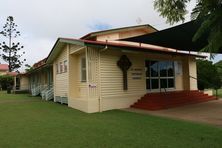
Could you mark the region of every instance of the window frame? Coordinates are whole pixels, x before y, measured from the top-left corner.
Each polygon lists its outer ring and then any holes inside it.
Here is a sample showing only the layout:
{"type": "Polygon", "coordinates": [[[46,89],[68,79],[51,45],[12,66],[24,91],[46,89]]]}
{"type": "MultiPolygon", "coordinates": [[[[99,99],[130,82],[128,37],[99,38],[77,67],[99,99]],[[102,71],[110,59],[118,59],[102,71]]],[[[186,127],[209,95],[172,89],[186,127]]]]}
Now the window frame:
{"type": "Polygon", "coordinates": [[[60,64],[56,63],[56,74],[59,74],[59,65],[60,64]]]}
{"type": "Polygon", "coordinates": [[[63,63],[63,71],[64,73],[67,72],[68,68],[68,64],[67,60],[64,60],[63,63]]]}
{"type": "Polygon", "coordinates": [[[59,63],[60,72],[59,70],[60,74],[63,73],[63,62],[59,62],[59,63]]]}
{"type": "MultiPolygon", "coordinates": [[[[175,66],[174,61],[167,60],[169,61],[164,60],[155,60],[151,59],[153,60],[147,60],[144,62],[149,62],[149,69],[146,70],[149,70],[149,76],[146,75],[146,82],[148,79],[149,83],[149,86],[147,87],[146,85],[146,89],[150,91],[153,91],[163,89],[175,89],[176,85],[175,87],[175,80],[176,79],[175,72],[175,66]],[[168,69],[165,71],[167,72],[166,76],[161,76],[160,69],[160,63],[163,62],[168,63],[170,62],[172,64],[173,72],[173,76],[169,76],[168,73],[168,69]],[[157,66],[158,72],[158,76],[151,76],[151,65],[150,65],[153,61],[158,63],[157,66]],[[160,87],[153,89],[152,86],[151,81],[155,79],[158,79],[158,86],[160,87]],[[161,80],[165,80],[164,79],[167,81],[166,88],[162,88],[161,85],[161,80]],[[174,83],[173,85],[174,85],[173,87],[167,87],[169,86],[168,82],[169,84],[168,80],[171,79],[173,79],[174,83]]],[[[169,63],[168,65],[166,66],[170,65],[169,63]]],[[[148,83],[147,81],[146,84],[148,83]]],[[[147,66],[146,67],[147,69],[147,66]]]]}
{"type": "Polygon", "coordinates": [[[87,65],[86,62],[87,64],[86,57],[85,55],[84,55],[80,57],[80,81],[83,82],[87,82],[87,65]],[[85,59],[85,67],[83,67],[83,59],[85,59]],[[85,78],[83,80],[83,70],[85,74],[85,78]]]}

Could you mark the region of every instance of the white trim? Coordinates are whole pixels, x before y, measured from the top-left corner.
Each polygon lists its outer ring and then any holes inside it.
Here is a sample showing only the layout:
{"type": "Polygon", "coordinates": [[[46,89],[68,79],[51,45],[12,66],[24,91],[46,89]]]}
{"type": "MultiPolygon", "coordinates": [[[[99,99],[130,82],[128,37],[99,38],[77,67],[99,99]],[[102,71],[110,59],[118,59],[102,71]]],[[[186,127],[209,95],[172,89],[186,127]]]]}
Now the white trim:
{"type": "Polygon", "coordinates": [[[59,74],[63,73],[63,61],[60,61],[59,64],[59,74]]]}
{"type": "Polygon", "coordinates": [[[103,102],[102,101],[103,97],[102,99],[101,85],[101,49],[98,54],[99,54],[99,60],[98,67],[99,81],[99,112],[103,112],[103,108],[102,104],[103,102]]]}
{"type": "MultiPolygon", "coordinates": [[[[67,99],[67,103],[69,106],[69,99],[71,99],[70,90],[70,83],[74,83],[72,82],[70,82],[70,72],[69,68],[70,64],[70,53],[69,55],[70,49],[70,44],[68,44],[67,47],[67,59],[63,61],[66,61],[67,67],[66,65],[67,71],[66,70],[67,74],[68,78],[67,77],[68,81],[68,86],[67,99]]],[[[65,67],[65,62],[64,64],[64,69],[65,67]]]]}
{"type": "Polygon", "coordinates": [[[88,81],[87,78],[87,66],[86,53],[84,55],[80,56],[80,82],[87,82],[88,81]],[[82,73],[83,69],[82,68],[82,60],[85,59],[85,69],[86,75],[85,80],[83,80],[82,73]]]}
{"type": "MultiPolygon", "coordinates": [[[[87,100],[89,100],[89,65],[88,61],[89,63],[88,58],[89,58],[88,55],[88,47],[86,47],[85,51],[85,55],[86,69],[86,76],[87,90],[87,100]]],[[[87,106],[87,108],[88,108],[88,107],[87,106]]]]}
{"type": "MultiPolygon", "coordinates": [[[[68,60],[66,58],[63,62],[63,71],[64,73],[68,72],[68,60]],[[66,70],[65,68],[66,66],[66,70]]],[[[69,55],[68,54],[68,56],[69,56],[69,55]]]]}
{"type": "MultiPolygon", "coordinates": [[[[155,61],[160,62],[172,62],[173,66],[173,71],[174,75],[173,76],[169,76],[161,77],[160,74],[159,63],[158,66],[158,76],[152,77],[147,77],[146,74],[146,70],[145,73],[145,78],[146,82],[148,78],[150,80],[154,79],[158,79],[158,87],[160,87],[156,89],[152,89],[151,86],[151,80],[150,83],[150,89],[147,89],[146,87],[146,91],[149,92],[162,92],[163,89],[163,91],[167,90],[165,91],[175,90],[176,88],[175,84],[176,85],[175,81],[176,79],[175,72],[175,68],[174,61],[168,60],[155,60],[155,61]],[[172,79],[174,80],[174,87],[172,87],[168,88],[168,80],[167,83],[167,88],[161,88],[161,82],[160,80],[163,79],[167,79],[165,80],[172,79]]],[[[153,59],[145,59],[145,62],[148,61],[154,61],[153,59]]],[[[150,70],[149,74],[151,75],[151,70],[149,67],[149,72],[150,70]]],[[[146,68],[146,64],[145,63],[145,68],[146,68]]],[[[167,74],[168,76],[168,72],[167,70],[167,74]]]]}
{"type": "Polygon", "coordinates": [[[72,54],[77,53],[81,51],[87,47],[84,46],[82,47],[81,47],[69,53],[72,54]]]}
{"type": "MultiPolygon", "coordinates": [[[[146,89],[146,92],[149,93],[161,92],[165,92],[165,89],[161,88],[162,89],[146,89]],[[160,90],[161,90],[161,91],[160,92],[160,90]]],[[[171,91],[175,91],[177,89],[173,88],[166,88],[167,93],[168,92],[171,91]]]]}
{"type": "Polygon", "coordinates": [[[59,65],[57,61],[55,65],[56,69],[56,72],[54,73],[59,74],[59,65]]]}

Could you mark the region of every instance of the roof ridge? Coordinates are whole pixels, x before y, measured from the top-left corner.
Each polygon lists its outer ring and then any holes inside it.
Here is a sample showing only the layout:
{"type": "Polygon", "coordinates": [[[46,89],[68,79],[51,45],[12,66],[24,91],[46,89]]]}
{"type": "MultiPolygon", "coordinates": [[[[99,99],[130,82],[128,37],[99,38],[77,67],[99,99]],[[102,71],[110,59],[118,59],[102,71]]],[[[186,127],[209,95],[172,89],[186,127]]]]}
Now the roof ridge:
{"type": "Polygon", "coordinates": [[[129,26],[116,28],[104,30],[91,32],[81,37],[80,39],[84,39],[88,37],[93,34],[102,33],[108,32],[111,31],[115,31],[123,29],[134,28],[143,27],[147,27],[145,26],[153,28],[154,30],[158,31],[158,30],[149,24],[142,24],[144,25],[139,25],[129,26]]]}

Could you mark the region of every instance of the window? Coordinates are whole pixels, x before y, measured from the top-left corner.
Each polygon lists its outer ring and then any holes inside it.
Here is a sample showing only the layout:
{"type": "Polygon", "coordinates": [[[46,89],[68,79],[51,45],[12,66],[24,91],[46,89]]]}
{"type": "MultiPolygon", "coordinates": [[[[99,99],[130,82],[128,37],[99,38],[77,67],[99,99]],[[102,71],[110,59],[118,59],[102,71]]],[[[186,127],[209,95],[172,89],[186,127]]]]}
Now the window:
{"type": "Polygon", "coordinates": [[[64,72],[63,71],[63,65],[61,61],[60,63],[60,67],[59,65],[60,69],[60,73],[64,72]]]}
{"type": "Polygon", "coordinates": [[[167,66],[168,62],[160,61],[161,62],[157,62],[159,63],[159,67],[160,77],[167,77],[167,68],[168,64],[167,66]]]}
{"type": "Polygon", "coordinates": [[[60,73],[59,72],[59,67],[57,63],[56,65],[56,74],[60,73]]]}
{"type": "Polygon", "coordinates": [[[65,60],[64,63],[64,72],[67,72],[67,60],[65,60]]]}
{"type": "Polygon", "coordinates": [[[158,62],[156,61],[150,61],[150,66],[151,76],[154,77],[158,77],[159,73],[158,68],[158,62]]]}
{"type": "Polygon", "coordinates": [[[80,69],[81,73],[81,80],[82,82],[86,82],[86,59],[87,58],[83,57],[81,59],[81,63],[80,67],[81,65],[81,71],[80,69]]]}
{"type": "Polygon", "coordinates": [[[168,73],[168,77],[173,77],[174,75],[174,63],[172,62],[168,62],[167,69],[168,73]]]}
{"type": "Polygon", "coordinates": [[[175,72],[177,75],[181,75],[182,73],[182,62],[180,61],[176,61],[174,62],[175,72]]]}
{"type": "Polygon", "coordinates": [[[174,75],[174,62],[170,61],[147,61],[149,60],[145,61],[146,69],[146,88],[149,89],[158,89],[173,88],[175,87],[174,80],[175,80],[174,75]]]}
{"type": "Polygon", "coordinates": [[[158,89],[159,87],[159,79],[151,79],[151,88],[154,89],[158,89]]]}

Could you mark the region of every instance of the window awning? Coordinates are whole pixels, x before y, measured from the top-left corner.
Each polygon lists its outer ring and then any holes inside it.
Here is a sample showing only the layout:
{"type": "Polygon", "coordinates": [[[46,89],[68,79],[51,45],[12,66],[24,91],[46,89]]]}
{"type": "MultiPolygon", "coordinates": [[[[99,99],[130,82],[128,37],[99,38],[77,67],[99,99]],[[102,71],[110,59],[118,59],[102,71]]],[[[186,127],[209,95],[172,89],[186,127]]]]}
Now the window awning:
{"type": "MultiPolygon", "coordinates": [[[[173,27],[160,31],[135,37],[124,39],[122,40],[129,41],[143,43],[156,45],[165,47],[172,48],[180,50],[188,51],[192,51],[196,52],[201,50],[202,48],[208,44],[207,39],[207,35],[195,42],[192,41],[192,39],[194,35],[198,29],[200,27],[201,23],[200,21],[192,21],[173,27]]],[[[218,53],[222,53],[221,49],[218,53]]]]}

